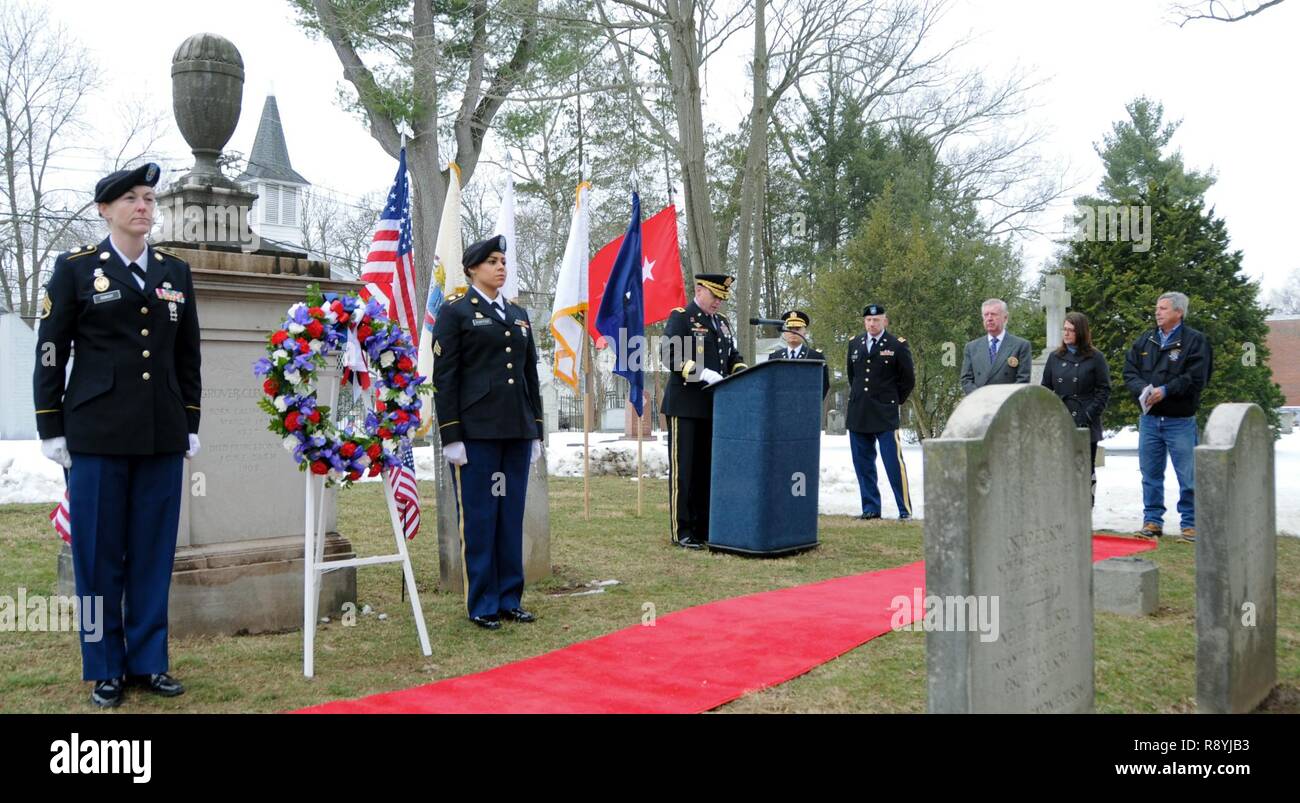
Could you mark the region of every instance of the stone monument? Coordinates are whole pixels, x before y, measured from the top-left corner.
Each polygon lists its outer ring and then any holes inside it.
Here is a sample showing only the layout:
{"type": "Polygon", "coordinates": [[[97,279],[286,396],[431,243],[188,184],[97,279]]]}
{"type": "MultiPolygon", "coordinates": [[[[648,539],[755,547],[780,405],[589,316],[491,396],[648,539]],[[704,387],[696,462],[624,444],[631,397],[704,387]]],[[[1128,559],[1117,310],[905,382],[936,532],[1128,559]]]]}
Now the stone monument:
{"type": "MultiPolygon", "coordinates": [[[[255,243],[240,240],[254,195],[244,192],[219,174],[218,157],[238,122],[243,80],[242,59],[232,43],[212,33],[188,38],[176,51],[172,66],[174,105],[181,130],[196,154],[195,168],[159,195],[164,217],[164,247],[187,261],[192,269],[202,337],[202,451],[185,465],[185,482],[170,603],[170,626],[172,635],[256,633],[301,628],[305,481],[276,435],[268,431],[266,415],[255,405],[263,393],[251,367],[264,352],[265,335],[280,325],[289,306],[304,298],[309,283],[343,293],[357,290],[356,283],[331,281],[328,264],[279,253],[253,250],[255,243]]],[[[322,582],[321,611],[334,611],[356,596],[355,568],[328,573],[322,582]]],[[[336,532],[336,492],[325,492],[326,560],[355,556],[349,541],[336,532]]],[[[73,593],[70,554],[65,547],[60,559],[60,593],[73,593]]],[[[330,373],[322,372],[318,391],[326,401],[330,373]]],[[[375,526],[389,527],[386,518],[375,526]]]]}
{"type": "Polygon", "coordinates": [[[1092,711],[1094,701],[1092,572],[1088,434],[1077,428],[1054,394],[1041,386],[1015,384],[983,387],[961,401],[940,437],[924,442],[926,598],[941,600],[944,610],[992,610],[994,633],[979,632],[962,618],[942,617],[938,627],[927,626],[928,709],[933,713],[979,712],[1072,713],[1092,711]]]}
{"type": "Polygon", "coordinates": [[[1046,345],[1043,351],[1033,359],[1030,383],[1039,384],[1042,378],[1048,356],[1062,344],[1062,331],[1066,313],[1072,300],[1070,293],[1066,290],[1065,279],[1062,274],[1049,274],[1045,278],[1040,301],[1046,313],[1046,345]]]}
{"type": "Polygon", "coordinates": [[[1277,680],[1277,591],[1276,568],[1277,543],[1274,441],[1263,410],[1255,404],[1235,403],[1216,406],[1206,424],[1204,442],[1195,448],[1197,536],[1196,549],[1197,705],[1201,713],[1242,713],[1252,711],[1268,696],[1277,680]]]}

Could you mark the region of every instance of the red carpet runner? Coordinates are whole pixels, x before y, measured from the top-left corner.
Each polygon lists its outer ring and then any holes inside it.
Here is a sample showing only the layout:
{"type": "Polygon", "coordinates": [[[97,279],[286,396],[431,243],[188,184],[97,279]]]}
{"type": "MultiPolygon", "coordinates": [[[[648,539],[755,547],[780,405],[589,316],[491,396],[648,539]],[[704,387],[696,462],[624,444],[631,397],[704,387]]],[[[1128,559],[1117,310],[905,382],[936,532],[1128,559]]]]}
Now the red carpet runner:
{"type": "MultiPolygon", "coordinates": [[[[780,684],[890,631],[891,601],[898,595],[911,596],[915,587],[924,587],[924,563],[915,564],[713,602],[658,617],[655,627],[637,626],[483,672],[350,701],[337,701],[303,709],[298,713],[699,713],[752,692],[780,684]]],[[[1155,543],[1114,536],[1094,536],[1094,561],[1155,549],[1155,543]]]]}

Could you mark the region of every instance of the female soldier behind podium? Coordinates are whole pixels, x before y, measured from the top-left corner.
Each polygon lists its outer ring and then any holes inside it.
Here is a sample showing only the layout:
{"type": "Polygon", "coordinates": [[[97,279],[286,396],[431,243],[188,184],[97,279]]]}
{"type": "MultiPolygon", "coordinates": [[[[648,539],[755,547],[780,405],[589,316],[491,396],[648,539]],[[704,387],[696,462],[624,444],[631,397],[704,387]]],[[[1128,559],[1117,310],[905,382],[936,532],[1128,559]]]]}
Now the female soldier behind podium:
{"type": "Polygon", "coordinates": [[[167,674],[168,602],[183,485],[182,457],[197,454],[201,391],[199,327],[189,266],[179,258],[147,244],[146,238],[154,222],[157,164],[112,173],[96,184],[94,199],[110,233],[98,246],[87,246],[59,256],[44,292],[34,374],[34,401],[43,454],[67,469],[72,556],[77,595],[81,601],[103,600],[101,632],[81,632],[83,679],[95,681],[91,702],[103,708],[120,705],[125,684],[135,684],[163,697],[180,695],[184,687],[167,674]],[[75,343],[73,368],[65,383],[65,370],[75,343]]]}
{"type": "Polygon", "coordinates": [[[1111,385],[1106,357],[1093,348],[1088,319],[1080,312],[1069,312],[1064,320],[1062,342],[1059,348],[1047,358],[1041,384],[1054,392],[1061,398],[1077,427],[1089,429],[1091,448],[1091,477],[1092,499],[1095,504],[1096,466],[1096,455],[1098,444],[1102,438],[1102,416],[1109,399],[1111,385]]]}
{"type": "Polygon", "coordinates": [[[523,554],[523,522],[529,467],[541,455],[543,424],[536,348],[526,311],[499,295],[506,278],[506,239],[500,235],[472,244],[463,254],[463,269],[471,284],[464,294],[450,295],[439,314],[432,334],[434,399],[444,455],[451,464],[456,489],[468,618],[478,626],[492,630],[500,629],[502,619],[531,623],[536,616],[520,607],[524,581],[523,554]]]}

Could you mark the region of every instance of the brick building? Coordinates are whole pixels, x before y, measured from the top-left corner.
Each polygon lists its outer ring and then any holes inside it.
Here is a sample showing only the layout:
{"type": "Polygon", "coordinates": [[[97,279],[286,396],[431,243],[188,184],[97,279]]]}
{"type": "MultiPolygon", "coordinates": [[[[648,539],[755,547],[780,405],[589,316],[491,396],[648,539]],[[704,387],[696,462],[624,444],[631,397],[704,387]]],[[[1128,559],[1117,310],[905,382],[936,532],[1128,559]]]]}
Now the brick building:
{"type": "Polygon", "coordinates": [[[1300,407],[1300,315],[1285,315],[1279,314],[1266,318],[1269,329],[1267,344],[1270,353],[1269,364],[1272,371],[1273,379],[1280,387],[1285,398],[1285,407],[1300,407]]]}

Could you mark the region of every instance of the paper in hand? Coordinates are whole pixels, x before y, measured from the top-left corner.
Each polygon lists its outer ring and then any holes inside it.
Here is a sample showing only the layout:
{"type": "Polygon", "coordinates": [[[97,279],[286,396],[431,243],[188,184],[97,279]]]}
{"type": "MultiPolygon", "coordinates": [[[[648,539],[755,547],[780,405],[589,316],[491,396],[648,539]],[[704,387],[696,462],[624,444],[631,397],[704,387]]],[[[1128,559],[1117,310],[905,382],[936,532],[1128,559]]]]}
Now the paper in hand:
{"type": "Polygon", "coordinates": [[[1144,415],[1148,414],[1152,406],[1148,400],[1154,390],[1153,386],[1149,384],[1142,390],[1139,396],[1138,401],[1144,415]]]}

